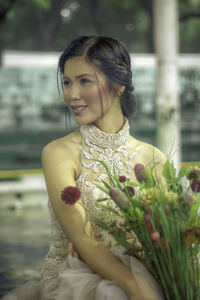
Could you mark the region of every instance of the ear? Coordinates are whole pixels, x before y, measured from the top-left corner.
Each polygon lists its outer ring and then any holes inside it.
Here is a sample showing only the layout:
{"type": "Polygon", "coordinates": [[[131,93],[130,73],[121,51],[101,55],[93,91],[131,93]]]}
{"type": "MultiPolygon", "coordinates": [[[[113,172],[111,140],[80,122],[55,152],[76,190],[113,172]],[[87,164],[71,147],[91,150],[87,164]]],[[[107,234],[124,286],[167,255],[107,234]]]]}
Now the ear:
{"type": "Polygon", "coordinates": [[[115,85],[114,91],[114,95],[118,97],[122,97],[121,96],[125,89],[125,86],[117,85],[116,87],[115,85]]]}
{"type": "Polygon", "coordinates": [[[125,89],[125,86],[119,86],[119,96],[121,96],[125,89]]]}

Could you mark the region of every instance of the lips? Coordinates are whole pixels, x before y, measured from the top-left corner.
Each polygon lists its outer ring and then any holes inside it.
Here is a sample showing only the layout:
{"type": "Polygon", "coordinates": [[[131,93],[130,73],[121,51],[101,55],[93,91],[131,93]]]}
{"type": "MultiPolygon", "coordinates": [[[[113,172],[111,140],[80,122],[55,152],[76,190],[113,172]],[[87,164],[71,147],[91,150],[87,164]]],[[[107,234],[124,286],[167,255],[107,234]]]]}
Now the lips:
{"type": "Polygon", "coordinates": [[[85,105],[71,105],[71,108],[73,112],[75,115],[79,115],[85,110],[87,106],[85,105]]]}

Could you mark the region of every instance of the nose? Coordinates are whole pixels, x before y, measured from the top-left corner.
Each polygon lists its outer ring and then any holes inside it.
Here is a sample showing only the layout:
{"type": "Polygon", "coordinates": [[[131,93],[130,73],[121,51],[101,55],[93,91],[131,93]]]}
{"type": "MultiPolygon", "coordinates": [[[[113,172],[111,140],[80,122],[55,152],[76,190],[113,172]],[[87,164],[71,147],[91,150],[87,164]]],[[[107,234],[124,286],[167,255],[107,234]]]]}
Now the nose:
{"type": "Polygon", "coordinates": [[[79,99],[81,98],[80,93],[80,89],[76,84],[72,84],[72,86],[70,88],[69,95],[70,101],[80,100],[79,99]]]}

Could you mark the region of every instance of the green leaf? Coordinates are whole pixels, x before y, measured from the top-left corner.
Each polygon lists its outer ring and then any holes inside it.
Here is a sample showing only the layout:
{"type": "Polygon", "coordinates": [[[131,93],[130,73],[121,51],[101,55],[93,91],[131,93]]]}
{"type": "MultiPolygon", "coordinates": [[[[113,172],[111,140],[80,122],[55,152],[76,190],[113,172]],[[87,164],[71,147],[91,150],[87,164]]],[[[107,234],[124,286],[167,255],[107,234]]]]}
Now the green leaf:
{"type": "Polygon", "coordinates": [[[93,183],[94,185],[100,189],[100,190],[109,195],[109,192],[110,188],[109,190],[103,186],[97,183],[93,183]]]}
{"type": "Polygon", "coordinates": [[[119,178],[116,172],[115,168],[113,168],[113,172],[114,176],[113,176],[118,188],[121,190],[123,190],[122,186],[119,180],[119,178]]]}
{"type": "Polygon", "coordinates": [[[96,200],[99,204],[99,202],[103,202],[110,199],[110,198],[105,197],[103,198],[99,198],[96,200]]]}
{"type": "Polygon", "coordinates": [[[128,181],[126,182],[127,186],[131,186],[136,187],[140,185],[137,183],[135,183],[131,181],[128,181]]]}
{"type": "Polygon", "coordinates": [[[99,207],[100,207],[106,210],[107,211],[114,213],[116,215],[120,216],[119,212],[114,208],[113,208],[110,206],[101,204],[97,204],[98,206],[99,207]]]}
{"type": "Polygon", "coordinates": [[[107,188],[108,192],[109,190],[110,192],[111,186],[103,180],[101,180],[106,188],[107,188]]]}
{"type": "Polygon", "coordinates": [[[102,221],[102,220],[98,218],[93,215],[92,216],[91,218],[93,223],[105,230],[108,231],[109,228],[106,223],[102,221]]]}
{"type": "Polygon", "coordinates": [[[176,170],[173,165],[169,160],[167,160],[164,165],[162,175],[163,173],[163,175],[166,179],[168,183],[173,183],[171,182],[176,181],[176,170]]]}
{"type": "Polygon", "coordinates": [[[188,223],[189,224],[193,224],[197,225],[200,224],[200,218],[198,214],[198,211],[200,207],[200,200],[199,200],[195,202],[192,206],[189,212],[188,223]]]}
{"type": "Polygon", "coordinates": [[[101,160],[97,160],[98,162],[102,164],[105,168],[110,181],[113,185],[114,186],[116,186],[116,184],[110,171],[110,169],[108,165],[103,161],[101,160]]]}
{"type": "Polygon", "coordinates": [[[126,240],[126,233],[120,228],[115,228],[113,232],[112,230],[112,233],[111,233],[114,238],[118,244],[127,248],[129,248],[129,244],[126,240]]]}

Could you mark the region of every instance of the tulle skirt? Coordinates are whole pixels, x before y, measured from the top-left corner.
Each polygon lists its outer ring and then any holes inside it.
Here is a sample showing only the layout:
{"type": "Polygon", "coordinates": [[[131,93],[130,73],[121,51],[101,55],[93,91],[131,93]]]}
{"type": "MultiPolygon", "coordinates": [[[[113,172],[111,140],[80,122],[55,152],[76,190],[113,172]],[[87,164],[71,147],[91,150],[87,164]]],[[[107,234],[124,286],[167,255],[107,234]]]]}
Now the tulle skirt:
{"type": "MultiPolygon", "coordinates": [[[[64,262],[62,271],[58,277],[43,281],[30,281],[24,285],[10,292],[1,299],[3,300],[114,300],[128,300],[126,293],[114,283],[108,280],[102,278],[91,270],[85,263],[71,256],[69,256],[64,262]]],[[[125,254],[125,249],[119,246],[115,246],[110,249],[122,262],[130,268],[146,300],[163,300],[164,298],[160,289],[156,282],[141,262],[134,257],[125,254]]]]}

